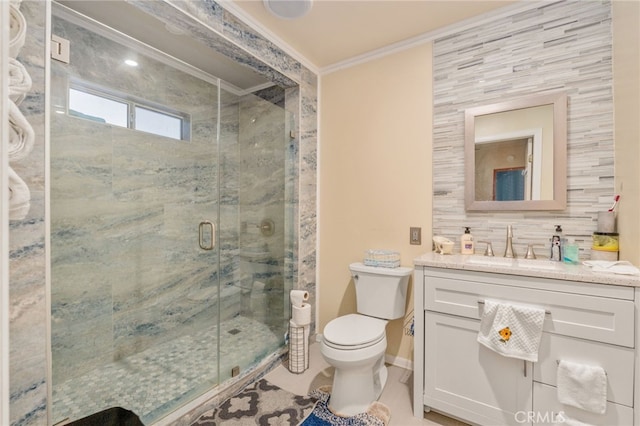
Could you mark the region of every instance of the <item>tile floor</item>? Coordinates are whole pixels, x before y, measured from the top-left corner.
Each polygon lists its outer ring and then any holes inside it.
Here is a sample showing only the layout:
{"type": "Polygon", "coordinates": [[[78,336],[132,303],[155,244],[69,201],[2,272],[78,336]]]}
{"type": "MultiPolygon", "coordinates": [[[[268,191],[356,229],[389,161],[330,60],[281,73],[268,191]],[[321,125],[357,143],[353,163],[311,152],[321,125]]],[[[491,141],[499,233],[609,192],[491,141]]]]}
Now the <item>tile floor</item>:
{"type": "MultiPolygon", "coordinates": [[[[217,380],[218,327],[214,325],[155,346],[61,383],[55,383],[53,387],[53,424],[66,420],[75,420],[111,407],[120,406],[128,408],[137,414],[144,424],[151,424],[171,412],[177,406],[212,388],[217,380]]],[[[233,365],[251,365],[279,346],[281,337],[275,334],[265,325],[250,318],[238,316],[222,322],[220,329],[220,338],[224,340],[219,349],[221,360],[225,361],[224,369],[230,372],[233,365]],[[253,339],[259,340],[262,345],[255,345],[253,339]]]]}
{"type": "MultiPolygon", "coordinates": [[[[414,417],[412,411],[412,376],[409,370],[393,366],[388,366],[389,374],[386,386],[379,400],[390,408],[391,412],[390,426],[462,426],[467,424],[433,412],[426,413],[423,419],[414,417]]],[[[294,394],[305,395],[310,391],[320,386],[332,383],[333,368],[328,365],[321,356],[318,342],[310,345],[309,369],[301,374],[294,374],[288,371],[286,365],[282,365],[268,373],[265,377],[268,381],[294,394]]]]}

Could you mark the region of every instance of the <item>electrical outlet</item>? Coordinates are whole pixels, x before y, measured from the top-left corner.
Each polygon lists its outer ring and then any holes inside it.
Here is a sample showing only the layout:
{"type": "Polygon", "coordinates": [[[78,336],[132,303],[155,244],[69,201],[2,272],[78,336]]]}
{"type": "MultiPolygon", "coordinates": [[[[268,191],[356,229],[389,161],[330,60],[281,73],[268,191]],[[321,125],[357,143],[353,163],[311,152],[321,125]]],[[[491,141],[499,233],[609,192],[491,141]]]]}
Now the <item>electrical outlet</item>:
{"type": "Polygon", "coordinates": [[[413,245],[421,245],[421,228],[419,227],[410,227],[410,244],[413,245]]]}

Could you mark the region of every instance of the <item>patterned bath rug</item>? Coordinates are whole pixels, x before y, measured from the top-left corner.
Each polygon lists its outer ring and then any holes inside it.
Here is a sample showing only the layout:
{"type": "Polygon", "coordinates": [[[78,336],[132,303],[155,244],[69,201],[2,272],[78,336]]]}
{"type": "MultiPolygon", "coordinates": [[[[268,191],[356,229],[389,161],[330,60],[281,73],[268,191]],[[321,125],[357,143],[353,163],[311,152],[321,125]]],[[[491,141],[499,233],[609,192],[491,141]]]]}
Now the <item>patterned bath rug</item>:
{"type": "Polygon", "coordinates": [[[376,401],[371,404],[365,413],[361,413],[350,417],[339,416],[331,411],[328,406],[331,386],[323,386],[316,390],[311,392],[309,396],[318,400],[315,405],[311,413],[303,419],[299,426],[387,426],[390,419],[390,411],[388,407],[382,403],[376,401]]]}
{"type": "Polygon", "coordinates": [[[317,398],[306,396],[298,396],[284,390],[263,379],[247,387],[241,392],[222,403],[218,408],[204,413],[191,426],[295,426],[312,411],[317,398]]]}

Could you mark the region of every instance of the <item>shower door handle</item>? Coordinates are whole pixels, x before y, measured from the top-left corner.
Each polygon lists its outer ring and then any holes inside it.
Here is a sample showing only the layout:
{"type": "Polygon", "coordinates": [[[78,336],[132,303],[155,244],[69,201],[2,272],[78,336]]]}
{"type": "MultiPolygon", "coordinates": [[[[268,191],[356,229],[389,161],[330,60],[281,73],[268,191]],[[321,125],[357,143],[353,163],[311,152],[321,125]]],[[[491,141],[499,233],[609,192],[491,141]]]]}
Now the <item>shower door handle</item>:
{"type": "Polygon", "coordinates": [[[199,225],[199,245],[201,249],[206,250],[213,250],[215,243],[215,226],[212,222],[208,221],[202,221],[199,225]],[[209,243],[207,244],[205,237],[206,228],[209,228],[209,243]]]}

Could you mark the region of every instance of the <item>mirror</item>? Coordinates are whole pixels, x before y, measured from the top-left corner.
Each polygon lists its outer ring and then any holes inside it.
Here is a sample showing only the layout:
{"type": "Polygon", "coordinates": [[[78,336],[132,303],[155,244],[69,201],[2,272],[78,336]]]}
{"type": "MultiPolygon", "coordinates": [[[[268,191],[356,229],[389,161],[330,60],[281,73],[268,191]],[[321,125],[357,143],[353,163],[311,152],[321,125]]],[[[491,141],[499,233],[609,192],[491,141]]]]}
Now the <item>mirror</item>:
{"type": "Polygon", "coordinates": [[[467,210],[474,211],[507,210],[562,210],[566,208],[566,138],[567,130],[566,94],[555,94],[533,96],[500,103],[472,108],[465,110],[465,205],[467,210]]]}

